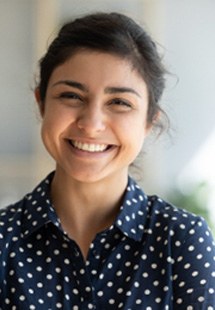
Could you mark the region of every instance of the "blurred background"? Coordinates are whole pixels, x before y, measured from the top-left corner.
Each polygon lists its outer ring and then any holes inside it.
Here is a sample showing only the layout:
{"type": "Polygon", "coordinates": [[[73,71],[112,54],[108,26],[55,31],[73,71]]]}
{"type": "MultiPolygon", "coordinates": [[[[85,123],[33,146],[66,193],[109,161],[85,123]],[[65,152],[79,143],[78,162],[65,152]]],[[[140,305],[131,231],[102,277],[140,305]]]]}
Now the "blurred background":
{"type": "Polygon", "coordinates": [[[1,100],[0,111],[0,208],[19,199],[36,185],[49,171],[54,169],[54,164],[44,149],[40,139],[40,119],[34,99],[33,92],[37,75],[37,67],[38,61],[46,50],[47,46],[55,35],[62,23],[72,18],[95,11],[115,11],[125,13],[143,25],[157,42],[167,68],[172,74],[168,76],[166,91],[162,100],[163,107],[171,119],[171,127],[170,134],[165,134],[158,139],[149,139],[146,143],[142,157],[138,164],[138,177],[146,193],[160,195],[181,207],[204,216],[213,230],[215,229],[215,78],[215,1],[209,0],[92,0],[0,0],[0,96],[1,100]]]}

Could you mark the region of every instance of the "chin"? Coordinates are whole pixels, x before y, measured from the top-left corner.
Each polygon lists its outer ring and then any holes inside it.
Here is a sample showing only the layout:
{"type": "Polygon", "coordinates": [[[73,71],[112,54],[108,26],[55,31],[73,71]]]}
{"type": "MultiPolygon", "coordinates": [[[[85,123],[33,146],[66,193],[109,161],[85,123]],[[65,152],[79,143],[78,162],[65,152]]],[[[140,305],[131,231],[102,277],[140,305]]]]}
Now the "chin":
{"type": "Polygon", "coordinates": [[[86,171],[80,171],[80,169],[68,169],[64,168],[66,169],[61,170],[60,174],[65,177],[70,179],[75,182],[82,183],[95,183],[101,181],[106,178],[106,175],[104,173],[100,173],[93,171],[86,172],[88,171],[84,170],[86,171]]]}
{"type": "Polygon", "coordinates": [[[101,182],[101,181],[106,179],[106,177],[104,177],[96,175],[92,176],[94,175],[79,175],[77,176],[71,175],[71,178],[75,181],[80,183],[91,184],[101,182]]]}

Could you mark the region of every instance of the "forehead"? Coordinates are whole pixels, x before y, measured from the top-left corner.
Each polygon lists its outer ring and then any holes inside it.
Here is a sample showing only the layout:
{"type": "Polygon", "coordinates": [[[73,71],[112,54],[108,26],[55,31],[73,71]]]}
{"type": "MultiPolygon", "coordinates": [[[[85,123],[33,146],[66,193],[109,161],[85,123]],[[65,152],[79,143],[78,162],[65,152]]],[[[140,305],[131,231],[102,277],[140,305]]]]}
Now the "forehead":
{"type": "Polygon", "coordinates": [[[138,88],[138,85],[146,85],[144,80],[137,70],[134,67],[132,62],[127,58],[118,56],[118,55],[108,53],[85,49],[86,50],[80,50],[68,57],[66,61],[62,64],[56,67],[52,74],[50,78],[50,83],[57,79],[63,79],[72,77],[74,79],[80,79],[93,84],[93,78],[96,82],[101,84],[103,82],[116,84],[120,83],[125,84],[136,85],[138,88]]]}

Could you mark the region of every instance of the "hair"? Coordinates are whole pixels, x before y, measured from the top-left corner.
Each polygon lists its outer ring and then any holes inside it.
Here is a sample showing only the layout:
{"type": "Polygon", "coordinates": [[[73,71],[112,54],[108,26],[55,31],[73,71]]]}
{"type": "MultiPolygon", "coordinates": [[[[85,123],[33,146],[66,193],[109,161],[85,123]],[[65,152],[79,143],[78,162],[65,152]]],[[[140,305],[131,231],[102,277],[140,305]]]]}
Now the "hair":
{"type": "Polygon", "coordinates": [[[84,48],[103,52],[113,54],[126,59],[131,62],[132,66],[136,69],[147,85],[149,100],[147,118],[147,122],[162,129],[164,127],[161,123],[156,121],[157,117],[160,112],[166,116],[159,104],[165,85],[165,77],[166,71],[163,65],[155,43],[153,41],[147,32],[133,20],[127,16],[119,13],[94,13],[74,20],[65,24],[60,30],[57,36],[50,45],[46,54],[40,61],[40,73],[38,86],[42,103],[44,106],[48,83],[53,70],[58,66],[62,64],[75,53],[84,48]]]}

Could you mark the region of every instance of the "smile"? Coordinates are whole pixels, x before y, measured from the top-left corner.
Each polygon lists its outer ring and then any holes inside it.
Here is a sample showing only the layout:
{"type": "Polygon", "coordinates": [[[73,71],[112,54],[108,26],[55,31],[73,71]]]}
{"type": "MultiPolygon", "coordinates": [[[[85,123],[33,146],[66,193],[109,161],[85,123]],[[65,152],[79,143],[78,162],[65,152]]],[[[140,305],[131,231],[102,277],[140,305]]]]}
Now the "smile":
{"type": "Polygon", "coordinates": [[[84,143],[77,141],[69,140],[70,144],[77,149],[84,151],[91,152],[101,152],[106,151],[109,147],[108,145],[104,144],[94,144],[84,143]]]}

